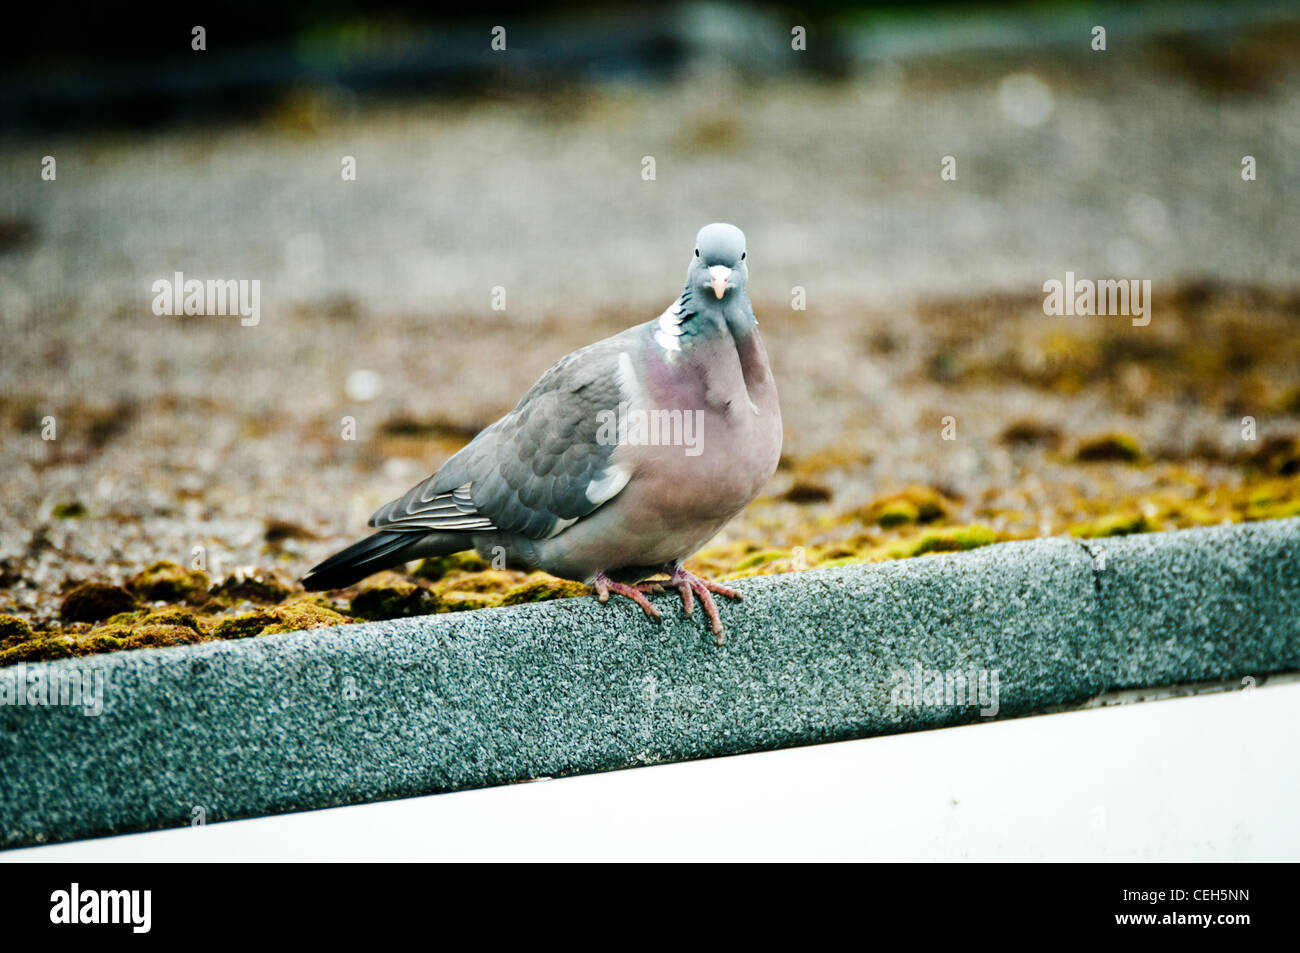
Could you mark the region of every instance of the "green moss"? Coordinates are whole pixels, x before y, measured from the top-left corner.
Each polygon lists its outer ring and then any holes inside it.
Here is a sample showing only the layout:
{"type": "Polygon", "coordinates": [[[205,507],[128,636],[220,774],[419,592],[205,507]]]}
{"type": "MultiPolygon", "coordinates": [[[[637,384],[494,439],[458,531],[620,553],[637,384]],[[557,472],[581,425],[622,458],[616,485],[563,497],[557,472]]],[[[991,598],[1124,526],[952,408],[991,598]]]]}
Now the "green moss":
{"type": "Polygon", "coordinates": [[[864,522],[873,523],[887,528],[912,523],[932,523],[948,516],[951,502],[946,496],[933,488],[921,486],[911,486],[901,491],[878,497],[865,507],[850,515],[864,522]]]}
{"type": "Polygon", "coordinates": [[[183,607],[169,606],[153,610],[139,610],[116,614],[92,630],[92,635],[120,639],[130,639],[140,633],[143,629],[160,626],[185,628],[196,634],[203,634],[205,630],[192,611],[183,607]]]}
{"type": "Polygon", "coordinates": [[[875,517],[875,522],[882,527],[887,528],[909,523],[919,522],[920,514],[917,507],[912,503],[906,500],[890,500],[881,505],[875,517]]]}
{"type": "Polygon", "coordinates": [[[60,613],[63,620],[69,622],[97,622],[117,614],[134,609],[136,602],[132,594],[122,587],[96,582],[84,582],[72,589],[63,599],[60,613]]]}
{"type": "Polygon", "coordinates": [[[215,639],[237,639],[255,636],[261,633],[263,629],[274,621],[269,612],[264,610],[257,610],[219,619],[214,623],[212,630],[212,634],[215,639]]]}
{"type": "Polygon", "coordinates": [[[1169,516],[1178,520],[1178,526],[1183,528],[1190,527],[1215,525],[1223,522],[1223,516],[1204,506],[1192,503],[1180,505],[1176,510],[1170,511],[1169,516]]]}
{"type": "Polygon", "coordinates": [[[204,571],[187,569],[172,562],[160,561],[154,563],[131,578],[127,585],[129,589],[142,599],[153,601],[201,603],[207,600],[209,580],[204,571]]]}
{"type": "Polygon", "coordinates": [[[266,635],[347,624],[352,620],[337,611],[307,600],[286,603],[268,611],[274,621],[262,630],[261,634],[266,635]]]}
{"type": "Polygon", "coordinates": [[[890,555],[900,558],[912,557],[937,552],[957,552],[971,550],[997,542],[997,535],[989,528],[980,524],[971,525],[928,533],[918,540],[892,550],[890,555]]]}
{"type": "Polygon", "coordinates": [[[818,563],[815,568],[819,569],[826,568],[830,568],[848,565],[859,564],[867,561],[867,558],[863,556],[845,556],[828,559],[818,563]]]}
{"type": "Polygon", "coordinates": [[[276,604],[284,600],[293,591],[293,586],[273,570],[257,569],[233,573],[211,590],[211,595],[221,602],[232,605],[247,602],[266,604],[276,604]]]}
{"type": "Polygon", "coordinates": [[[440,593],[441,609],[452,612],[471,610],[501,605],[503,601],[503,595],[498,593],[486,593],[469,591],[450,590],[440,593]]]}
{"type": "Polygon", "coordinates": [[[0,651],[0,667],[23,662],[34,662],[51,660],[85,654],[75,637],[59,635],[46,638],[37,638],[0,651]]]}
{"type": "Polygon", "coordinates": [[[34,636],[31,627],[24,619],[11,615],[0,615],[0,648],[8,648],[30,640],[34,636]]]}
{"type": "Polygon", "coordinates": [[[148,612],[142,620],[143,624],[183,626],[197,632],[203,631],[199,621],[191,610],[177,606],[167,606],[148,612]]]}
{"type": "Polygon", "coordinates": [[[301,629],[316,629],[332,625],[345,625],[352,620],[345,615],[310,599],[297,599],[284,605],[226,616],[212,625],[212,638],[249,638],[253,636],[270,636],[283,632],[297,632],[301,629]]]}
{"type": "Polygon", "coordinates": [[[472,592],[489,592],[504,593],[519,583],[523,577],[521,572],[513,570],[488,570],[463,574],[457,574],[433,586],[434,591],[439,593],[449,590],[472,592]]]}
{"type": "Polygon", "coordinates": [[[105,623],[95,627],[92,631],[93,635],[119,639],[124,639],[128,637],[135,631],[135,627],[130,625],[123,625],[109,624],[105,623]]]}
{"type": "Polygon", "coordinates": [[[102,634],[97,631],[94,631],[80,640],[90,653],[100,653],[121,650],[128,647],[125,639],[106,634],[102,634]]]}
{"type": "Polygon", "coordinates": [[[522,583],[508,590],[500,602],[504,605],[514,605],[589,594],[590,589],[584,584],[551,576],[544,573],[533,573],[522,583]]]}
{"type": "Polygon", "coordinates": [[[84,505],[78,501],[69,501],[56,504],[52,509],[51,514],[53,518],[62,519],[80,518],[85,516],[87,511],[84,505]]]}
{"type": "Polygon", "coordinates": [[[268,609],[261,609],[219,619],[212,627],[212,637],[216,639],[244,638],[347,624],[352,619],[334,610],[310,600],[298,600],[268,609]]]}
{"type": "Polygon", "coordinates": [[[204,636],[191,627],[171,624],[152,624],[142,626],[133,631],[131,635],[121,640],[126,648],[162,647],[196,643],[203,640],[204,636]]]}
{"type": "Polygon", "coordinates": [[[754,568],[769,562],[785,558],[788,554],[782,550],[770,549],[755,553],[741,560],[735,567],[738,572],[754,568]]]}
{"type": "Polygon", "coordinates": [[[415,569],[414,575],[430,580],[437,581],[454,572],[478,572],[490,568],[489,563],[472,550],[443,556],[424,559],[415,569]]]}
{"type": "Polygon", "coordinates": [[[1152,531],[1153,527],[1149,518],[1142,514],[1120,513],[1106,516],[1070,528],[1071,535],[1080,538],[1098,538],[1127,535],[1152,531]]]}
{"type": "Polygon", "coordinates": [[[1076,450],[1075,459],[1082,462],[1111,461],[1134,462],[1140,459],[1142,455],[1141,447],[1136,439],[1126,434],[1118,433],[1109,433],[1082,440],[1076,450]]]}
{"type": "Polygon", "coordinates": [[[129,626],[134,624],[149,614],[150,610],[133,610],[115,614],[103,622],[97,627],[112,626],[129,626]]]}
{"type": "Polygon", "coordinates": [[[1262,493],[1249,499],[1244,509],[1243,518],[1248,521],[1255,521],[1269,519],[1277,519],[1300,515],[1300,499],[1283,496],[1278,497],[1270,493],[1262,493]]]}
{"type": "Polygon", "coordinates": [[[378,620],[426,614],[436,611],[439,604],[439,597],[429,590],[415,584],[392,572],[384,572],[371,577],[361,584],[361,590],[350,600],[349,609],[352,615],[363,619],[378,620]]]}

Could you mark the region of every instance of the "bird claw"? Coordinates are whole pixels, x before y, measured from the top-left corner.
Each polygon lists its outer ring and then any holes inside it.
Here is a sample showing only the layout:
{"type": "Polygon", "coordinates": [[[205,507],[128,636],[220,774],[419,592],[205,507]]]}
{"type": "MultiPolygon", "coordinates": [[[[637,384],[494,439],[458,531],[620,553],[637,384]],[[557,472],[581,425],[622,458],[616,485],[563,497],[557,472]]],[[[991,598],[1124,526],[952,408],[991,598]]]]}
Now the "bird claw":
{"type": "MultiPolygon", "coordinates": [[[[682,600],[684,617],[692,617],[697,595],[709,621],[718,646],[723,644],[725,635],[719,612],[712,595],[716,594],[736,600],[742,599],[742,594],[735,590],[697,575],[679,567],[673,571],[667,584],[677,590],[682,600]]],[[[657,620],[661,618],[660,612],[646,599],[645,595],[666,592],[665,583],[650,582],[631,585],[615,582],[603,573],[599,573],[592,582],[601,603],[607,603],[610,593],[622,595],[630,598],[640,606],[647,616],[657,620]]]]}
{"type": "Polygon", "coordinates": [[[689,617],[693,612],[694,596],[698,595],[700,601],[710,622],[711,629],[716,638],[716,644],[720,646],[724,643],[725,634],[716,603],[712,597],[713,593],[738,600],[743,597],[738,591],[706,579],[679,567],[673,573],[670,581],[678,590],[682,597],[684,614],[689,617]]]}
{"type": "MultiPolygon", "coordinates": [[[[593,582],[600,603],[606,603],[611,592],[630,598],[639,605],[648,617],[657,620],[661,618],[660,612],[645,597],[644,592],[653,590],[646,590],[640,587],[617,582],[602,574],[597,575],[593,582]]],[[[661,586],[658,591],[663,591],[661,586]]]]}

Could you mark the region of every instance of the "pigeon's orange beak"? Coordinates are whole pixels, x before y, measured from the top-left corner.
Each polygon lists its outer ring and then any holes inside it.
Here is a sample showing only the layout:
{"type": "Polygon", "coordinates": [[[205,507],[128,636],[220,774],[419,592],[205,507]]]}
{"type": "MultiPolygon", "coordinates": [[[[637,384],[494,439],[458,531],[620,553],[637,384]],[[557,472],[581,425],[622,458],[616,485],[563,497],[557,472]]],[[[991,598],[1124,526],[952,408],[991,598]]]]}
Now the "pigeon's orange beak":
{"type": "Polygon", "coordinates": [[[709,267],[710,280],[709,284],[718,299],[722,299],[728,287],[728,283],[731,273],[731,269],[720,265],[717,265],[709,267]]]}

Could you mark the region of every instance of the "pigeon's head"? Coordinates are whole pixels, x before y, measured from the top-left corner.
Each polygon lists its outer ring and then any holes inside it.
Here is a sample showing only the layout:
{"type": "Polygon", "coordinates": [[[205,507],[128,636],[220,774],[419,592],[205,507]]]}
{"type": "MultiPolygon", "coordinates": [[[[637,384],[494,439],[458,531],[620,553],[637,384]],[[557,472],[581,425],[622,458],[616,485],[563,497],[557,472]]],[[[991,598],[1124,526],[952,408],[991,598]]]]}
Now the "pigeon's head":
{"type": "Polygon", "coordinates": [[[694,255],[688,271],[687,286],[706,300],[710,298],[722,299],[733,289],[743,290],[747,280],[745,236],[741,230],[730,224],[714,223],[702,228],[697,235],[694,255]]]}

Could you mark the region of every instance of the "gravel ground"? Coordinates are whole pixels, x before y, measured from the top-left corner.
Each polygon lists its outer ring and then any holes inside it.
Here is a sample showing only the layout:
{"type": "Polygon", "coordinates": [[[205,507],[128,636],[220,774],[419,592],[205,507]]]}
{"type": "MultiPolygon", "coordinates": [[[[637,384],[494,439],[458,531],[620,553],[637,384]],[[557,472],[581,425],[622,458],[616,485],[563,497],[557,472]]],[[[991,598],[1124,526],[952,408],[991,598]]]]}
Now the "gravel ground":
{"type": "Polygon", "coordinates": [[[664,85],[552,89],[393,105],[301,93],[252,123],[4,141],[0,148],[0,446],[0,609],[41,626],[55,622],[64,593],[81,579],[121,583],[159,559],[189,565],[198,546],[212,582],[250,566],[292,577],[363,531],[367,515],[433,469],[477,429],[508,409],[542,370],[569,350],[658,314],[678,290],[696,228],[715,219],[737,222],[749,235],[751,289],[782,394],[787,459],[765,496],[728,527],[699,565],[717,572],[767,571],[1067,532],[1092,535],[1294,514],[1300,423],[1300,250],[1294,220],[1300,166],[1300,30],[1277,27],[1205,46],[1158,40],[1102,55],[972,54],[864,65],[840,82],[758,79],[709,68],[664,85]],[[1124,317],[1044,317],[1042,283],[1066,274],[1152,280],[1152,323],[1136,328],[1124,317]],[[154,316],[152,282],[174,274],[261,281],[261,319],[154,316]],[[56,156],[57,180],[40,180],[41,156],[56,156]],[[357,180],[341,179],[342,156],[356,156],[357,180]],[[940,179],[943,156],[957,158],[957,180],[940,179]],[[1242,156],[1256,157],[1257,180],[1242,181],[1242,156]],[[792,287],[806,288],[807,310],[791,309],[792,287]],[[506,288],[506,311],[491,310],[493,287],[506,288]],[[642,179],[643,156],[655,157],[655,180],[642,179]],[[1254,417],[1257,440],[1243,440],[1244,416],[1254,417]],[[343,417],[356,419],[356,440],[343,439],[343,417]]]}

